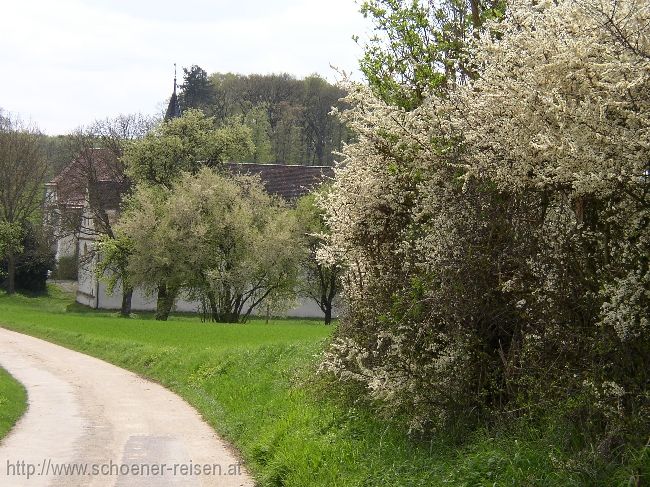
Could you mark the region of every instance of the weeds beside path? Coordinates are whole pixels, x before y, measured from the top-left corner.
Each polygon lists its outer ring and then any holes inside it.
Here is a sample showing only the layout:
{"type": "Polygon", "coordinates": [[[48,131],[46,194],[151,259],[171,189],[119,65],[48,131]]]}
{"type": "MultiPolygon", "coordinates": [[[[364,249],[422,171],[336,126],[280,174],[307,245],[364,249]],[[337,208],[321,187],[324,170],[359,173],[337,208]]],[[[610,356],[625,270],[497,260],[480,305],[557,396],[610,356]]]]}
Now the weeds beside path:
{"type": "Polygon", "coordinates": [[[0,440],[7,435],[12,428],[23,414],[27,407],[27,396],[25,390],[22,385],[18,382],[2,368],[0,368],[0,440]]]}

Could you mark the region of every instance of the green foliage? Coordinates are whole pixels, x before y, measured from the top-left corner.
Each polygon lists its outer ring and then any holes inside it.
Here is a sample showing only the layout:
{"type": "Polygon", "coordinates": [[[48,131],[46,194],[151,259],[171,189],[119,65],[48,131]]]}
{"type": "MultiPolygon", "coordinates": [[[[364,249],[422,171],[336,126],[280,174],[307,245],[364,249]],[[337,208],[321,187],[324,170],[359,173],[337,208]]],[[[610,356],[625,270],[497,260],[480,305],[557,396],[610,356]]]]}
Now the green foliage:
{"type": "MultiPolygon", "coordinates": [[[[15,289],[31,293],[41,293],[45,291],[48,271],[55,267],[54,256],[52,251],[40,228],[30,223],[24,226],[19,232],[20,240],[17,249],[15,260],[15,289]]],[[[0,274],[7,276],[8,264],[8,258],[0,260],[0,274]]],[[[2,287],[7,288],[7,282],[5,281],[2,287]]]]}
{"type": "Polygon", "coordinates": [[[388,103],[410,110],[418,106],[429,93],[439,95],[445,91],[449,83],[461,82],[476,75],[468,50],[473,35],[477,35],[486,19],[502,17],[506,2],[497,1],[482,3],[477,1],[445,0],[441,2],[432,2],[417,0],[368,0],[363,2],[361,11],[364,16],[371,19],[376,33],[364,47],[365,51],[360,61],[360,67],[370,85],[378,96],[388,103]]]}
{"type": "MultiPolygon", "coordinates": [[[[183,173],[169,190],[145,186],[139,187],[130,202],[130,207],[118,226],[118,233],[127,239],[129,252],[127,272],[132,283],[152,289],[164,281],[173,289],[183,288],[208,304],[213,320],[233,322],[247,319],[252,310],[263,303],[279,305],[292,298],[297,269],[298,252],[294,248],[295,226],[291,214],[280,201],[270,197],[265,191],[259,179],[245,176],[231,177],[205,167],[195,175],[183,173]]],[[[108,241],[108,249],[115,247],[115,243],[108,241]]]]}
{"type": "Polygon", "coordinates": [[[23,234],[23,230],[20,224],[15,223],[11,223],[4,221],[0,221],[0,258],[4,258],[9,252],[19,253],[23,251],[22,242],[23,234]]]}
{"type": "Polygon", "coordinates": [[[252,157],[241,160],[245,162],[269,162],[283,164],[316,165],[333,165],[335,155],[350,138],[350,133],[338,119],[330,114],[332,108],[344,108],[340,100],[346,94],[340,87],[334,86],[318,75],[312,75],[301,80],[287,74],[253,75],[246,76],[229,73],[214,73],[210,77],[217,93],[214,103],[205,110],[214,115],[219,125],[232,120],[239,120],[251,128],[254,135],[256,150],[252,157]]]}
{"type": "Polygon", "coordinates": [[[182,283],[182,265],[168,239],[172,234],[170,228],[162,226],[162,220],[165,216],[165,206],[172,191],[164,187],[142,184],[137,186],[132,196],[128,199],[122,215],[115,229],[114,238],[105,238],[100,243],[100,247],[106,250],[97,271],[112,288],[124,277],[130,286],[142,285],[146,291],[153,293],[156,289],[160,294],[170,290],[169,299],[171,303],[161,302],[167,296],[162,296],[158,304],[158,313],[164,320],[171,309],[178,290],[182,283]]]}
{"type": "Polygon", "coordinates": [[[328,188],[324,186],[317,191],[304,196],[298,201],[295,211],[298,225],[298,231],[301,237],[299,246],[307,249],[301,260],[301,278],[299,288],[300,294],[314,300],[323,312],[325,317],[325,324],[330,324],[334,307],[341,287],[340,279],[342,272],[341,268],[333,263],[327,263],[320,261],[317,254],[327,237],[329,229],[325,221],[323,210],[317,204],[318,198],[326,198],[328,188]]]}
{"type": "Polygon", "coordinates": [[[16,228],[25,228],[38,218],[43,198],[43,186],[48,169],[43,143],[43,138],[37,129],[24,125],[20,120],[4,116],[0,109],[0,223],[4,228],[0,230],[0,248],[0,256],[6,253],[7,290],[12,294],[15,289],[17,247],[16,228]]]}
{"type": "Polygon", "coordinates": [[[318,236],[327,232],[328,228],[325,220],[323,211],[317,203],[318,198],[327,198],[328,186],[325,185],[320,187],[317,191],[312,192],[300,198],[296,205],[296,215],[301,228],[307,236],[320,240],[318,236]]]}
{"type": "Polygon", "coordinates": [[[271,129],[267,113],[267,108],[263,105],[259,105],[254,107],[249,111],[243,115],[243,123],[251,129],[253,145],[254,149],[250,157],[244,158],[240,162],[263,163],[271,163],[275,162],[272,143],[270,136],[269,136],[271,129]]]}
{"type": "Polygon", "coordinates": [[[66,280],[77,280],[78,276],[78,271],[77,258],[74,256],[63,256],[58,259],[53,275],[53,279],[66,280]]]}
{"type": "Polygon", "coordinates": [[[128,176],[137,182],[169,186],[183,171],[195,173],[203,166],[215,167],[220,163],[228,159],[239,160],[247,156],[253,150],[250,129],[240,124],[233,124],[215,129],[213,119],[205,116],[199,110],[191,109],[184,112],[181,117],[161,123],[141,139],[132,141],[127,147],[123,158],[128,176]]]}
{"type": "Polygon", "coordinates": [[[97,275],[107,283],[107,291],[112,294],[117,285],[121,283],[123,288],[131,288],[128,273],[128,262],[132,252],[133,244],[131,240],[123,234],[116,232],[112,238],[107,235],[101,237],[97,245],[101,257],[97,264],[96,270],[97,275]]]}
{"type": "Polygon", "coordinates": [[[339,109],[345,106],[338,101],[344,94],[341,88],[330,85],[326,80],[315,74],[304,79],[304,96],[303,100],[304,108],[301,119],[303,137],[307,145],[307,155],[303,157],[307,164],[323,164],[323,161],[330,160],[334,153],[342,150],[344,143],[351,139],[346,126],[329,113],[335,108],[339,109]]]}
{"type": "Polygon", "coordinates": [[[364,56],[360,61],[360,66],[369,83],[383,99],[391,103],[410,109],[420,104],[428,91],[434,91],[444,84],[446,77],[443,60],[444,47],[434,40],[435,36],[430,19],[431,13],[429,5],[414,0],[402,2],[391,0],[376,0],[363,3],[361,11],[365,17],[371,17],[380,33],[374,36],[365,48],[364,56]]]}
{"type": "Polygon", "coordinates": [[[214,103],[214,99],[216,95],[214,87],[211,83],[205,70],[196,65],[192,65],[189,69],[183,67],[184,75],[184,81],[181,87],[180,98],[180,106],[182,111],[189,109],[199,109],[204,111],[214,103]]]}

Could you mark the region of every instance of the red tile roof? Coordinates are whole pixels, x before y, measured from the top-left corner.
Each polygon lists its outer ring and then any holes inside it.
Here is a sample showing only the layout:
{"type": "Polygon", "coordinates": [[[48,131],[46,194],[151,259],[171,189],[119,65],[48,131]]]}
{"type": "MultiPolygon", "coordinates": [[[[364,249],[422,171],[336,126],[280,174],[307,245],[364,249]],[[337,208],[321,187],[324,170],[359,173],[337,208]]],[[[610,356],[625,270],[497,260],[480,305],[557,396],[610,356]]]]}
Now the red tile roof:
{"type": "Polygon", "coordinates": [[[334,171],[332,167],[326,166],[313,166],[245,163],[224,163],[223,167],[228,171],[241,174],[259,175],[268,193],[279,196],[288,201],[294,200],[308,193],[328,180],[334,178],[334,171]]]}

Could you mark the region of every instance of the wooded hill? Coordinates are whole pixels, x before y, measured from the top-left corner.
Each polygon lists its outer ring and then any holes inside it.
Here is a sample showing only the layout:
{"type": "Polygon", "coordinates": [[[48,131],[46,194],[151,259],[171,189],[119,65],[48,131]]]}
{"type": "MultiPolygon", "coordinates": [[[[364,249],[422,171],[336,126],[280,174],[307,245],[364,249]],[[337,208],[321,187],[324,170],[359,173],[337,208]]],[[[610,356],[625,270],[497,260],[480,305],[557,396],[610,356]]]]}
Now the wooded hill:
{"type": "Polygon", "coordinates": [[[234,119],[252,128],[255,151],[246,162],[315,165],[332,165],[335,158],[334,152],[340,151],[344,142],[350,140],[350,133],[342,123],[329,113],[333,106],[342,108],[339,99],[345,95],[344,91],[317,75],[311,75],[301,80],[289,74],[245,75],[229,73],[214,73],[209,75],[197,65],[183,69],[184,74],[180,89],[179,101],[182,110],[199,107],[206,115],[213,116],[219,125],[234,119]]]}

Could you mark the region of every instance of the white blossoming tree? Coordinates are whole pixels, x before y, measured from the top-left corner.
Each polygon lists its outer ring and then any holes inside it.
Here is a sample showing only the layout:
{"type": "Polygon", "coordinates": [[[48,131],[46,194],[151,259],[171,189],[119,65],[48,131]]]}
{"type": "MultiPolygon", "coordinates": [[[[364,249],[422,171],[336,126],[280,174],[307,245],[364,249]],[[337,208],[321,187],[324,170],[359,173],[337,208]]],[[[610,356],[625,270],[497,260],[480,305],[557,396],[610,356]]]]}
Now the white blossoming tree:
{"type": "Polygon", "coordinates": [[[561,400],[569,393],[585,398],[586,418],[598,413],[606,433],[621,427],[618,419],[649,412],[647,371],[650,367],[650,274],[648,269],[650,185],[650,7],[640,0],[607,0],[540,2],[514,0],[502,22],[489,24],[474,48],[474,64],[480,67],[479,77],[441,97],[431,97],[411,113],[386,104],[362,86],[350,86],[351,111],[341,114],[359,139],[346,148],[330,197],[323,202],[332,234],[320,257],[346,266],[345,297],[350,307],[321,366],[341,379],[356,381],[392,412],[402,411],[415,428],[423,429],[466,418],[523,408],[540,399],[561,400]]]}

